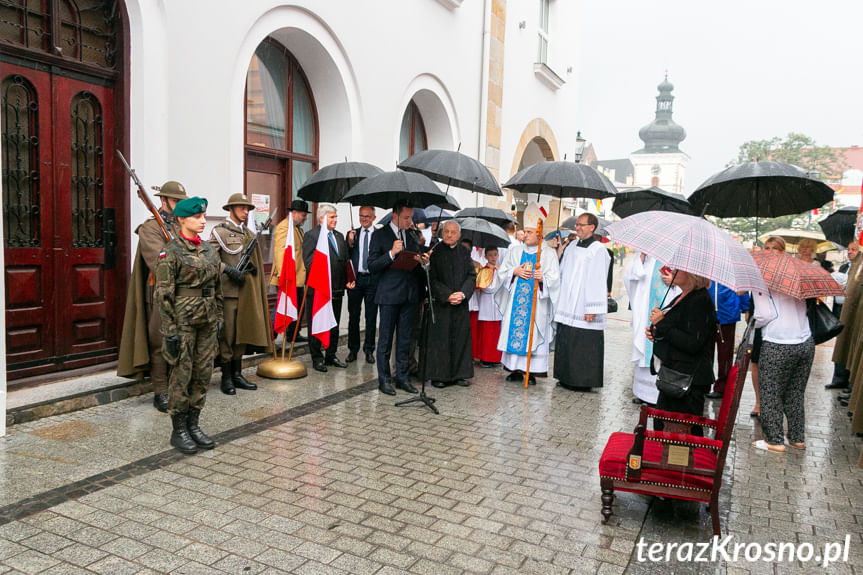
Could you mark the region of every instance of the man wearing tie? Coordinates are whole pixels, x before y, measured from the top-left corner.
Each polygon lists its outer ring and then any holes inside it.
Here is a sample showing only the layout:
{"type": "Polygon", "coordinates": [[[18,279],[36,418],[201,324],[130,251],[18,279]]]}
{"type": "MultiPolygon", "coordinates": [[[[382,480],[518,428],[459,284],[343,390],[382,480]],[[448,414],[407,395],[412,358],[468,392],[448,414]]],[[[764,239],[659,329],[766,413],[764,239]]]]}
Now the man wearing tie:
{"type": "MultiPolygon", "coordinates": [[[[318,225],[303,236],[303,259],[308,272],[307,277],[311,277],[311,268],[320,232],[329,235],[329,254],[331,289],[331,300],[336,324],[330,331],[330,343],[325,356],[320,341],[309,332],[309,344],[314,370],[325,373],[328,365],[343,368],[348,366],[336,357],[339,334],[339,323],[344,291],[346,287],[353,289],[354,283],[346,284],[346,269],[348,258],[348,250],[343,235],[335,229],[337,222],[336,208],[328,204],[319,204],[318,209],[318,225]]],[[[311,316],[314,291],[309,289],[306,298],[305,315],[311,331],[311,316]]]]}
{"type": "MultiPolygon", "coordinates": [[[[377,348],[377,364],[380,392],[390,395],[396,395],[390,365],[393,336],[396,332],[396,365],[395,386],[410,393],[417,393],[416,388],[408,382],[408,358],[411,333],[421,292],[420,283],[423,279],[423,270],[418,266],[410,270],[392,268],[392,263],[403,250],[420,254],[426,251],[417,234],[406,234],[412,223],[413,209],[400,200],[394,204],[391,223],[376,231],[371,239],[368,266],[371,274],[380,274],[375,300],[380,314],[380,330],[377,348]]],[[[417,256],[424,265],[428,263],[428,255],[417,256]]]]}
{"type": "Polygon", "coordinates": [[[368,267],[369,250],[374,229],[375,208],[370,206],[364,206],[359,209],[360,227],[349,232],[347,240],[351,262],[356,273],[355,288],[348,290],[348,310],[349,314],[348,343],[349,353],[346,361],[350,363],[356,360],[360,347],[360,321],[361,309],[365,304],[365,338],[363,349],[367,363],[375,364],[375,340],[378,309],[375,300],[378,278],[378,274],[371,274],[368,267]]]}

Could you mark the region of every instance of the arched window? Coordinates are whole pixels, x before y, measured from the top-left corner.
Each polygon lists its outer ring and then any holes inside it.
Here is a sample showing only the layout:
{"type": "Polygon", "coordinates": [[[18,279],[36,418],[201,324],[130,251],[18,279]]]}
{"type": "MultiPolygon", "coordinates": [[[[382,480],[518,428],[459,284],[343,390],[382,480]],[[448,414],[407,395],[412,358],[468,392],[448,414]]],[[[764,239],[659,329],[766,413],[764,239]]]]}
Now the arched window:
{"type": "Polygon", "coordinates": [[[399,161],[402,161],[416,153],[427,149],[427,144],[426,133],[422,117],[418,108],[412,100],[408,106],[403,116],[401,125],[400,136],[399,161]]]}
{"type": "Polygon", "coordinates": [[[2,81],[2,171],[4,244],[6,248],[27,247],[38,247],[40,243],[40,207],[39,173],[40,165],[38,153],[39,140],[38,117],[38,105],[35,90],[30,82],[18,75],[11,75],[2,81]]]}
{"type": "MultiPolygon", "coordinates": [[[[308,82],[297,61],[281,44],[272,38],[267,38],[256,49],[247,73],[245,106],[246,192],[257,205],[267,204],[274,223],[281,221],[287,213],[286,208],[295,197],[297,190],[318,166],[318,122],[315,104],[308,82]]],[[[265,258],[270,260],[272,251],[267,239],[262,241],[265,258]]],[[[266,219],[265,210],[255,210],[253,217],[266,219]]]]}

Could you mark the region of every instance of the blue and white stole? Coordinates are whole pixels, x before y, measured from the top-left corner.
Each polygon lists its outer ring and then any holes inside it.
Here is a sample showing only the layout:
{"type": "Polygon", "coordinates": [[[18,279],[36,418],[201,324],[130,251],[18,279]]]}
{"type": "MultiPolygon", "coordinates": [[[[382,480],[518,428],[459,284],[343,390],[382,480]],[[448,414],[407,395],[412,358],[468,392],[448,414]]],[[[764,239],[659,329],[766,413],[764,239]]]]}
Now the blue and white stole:
{"type": "MultiPolygon", "coordinates": [[[[648,314],[655,308],[662,308],[665,295],[668,291],[668,286],[663,282],[660,271],[663,264],[658,260],[656,260],[651,274],[651,278],[649,296],[648,314]]],[[[642,362],[642,367],[648,367],[653,354],[653,342],[645,337],[646,341],[645,352],[645,356],[642,362]]]]}
{"type": "MultiPolygon", "coordinates": [[[[516,278],[516,282],[510,319],[506,353],[522,356],[526,356],[528,351],[528,343],[534,288],[534,279],[528,279],[516,278]]],[[[526,266],[531,271],[536,267],[536,253],[530,254],[525,251],[522,255],[521,266],[526,266]]]]}

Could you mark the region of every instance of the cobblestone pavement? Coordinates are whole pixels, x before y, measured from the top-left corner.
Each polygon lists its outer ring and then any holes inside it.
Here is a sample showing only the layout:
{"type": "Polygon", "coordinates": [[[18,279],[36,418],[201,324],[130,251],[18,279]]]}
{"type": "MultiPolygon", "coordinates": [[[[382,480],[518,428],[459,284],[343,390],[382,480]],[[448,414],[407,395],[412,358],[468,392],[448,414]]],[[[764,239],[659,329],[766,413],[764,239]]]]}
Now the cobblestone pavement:
{"type": "MultiPolygon", "coordinates": [[[[630,333],[624,303],[606,333],[605,388],[595,393],[572,393],[546,379],[526,390],[516,383],[504,383],[501,370],[478,368],[471,388],[431,389],[442,415],[420,406],[394,408],[392,398],[378,394],[373,367],[361,362],[300,380],[276,382],[253,377],[261,389],[231,397],[220,394],[215,377],[201,425],[218,439],[217,449],[186,458],[169,449],[170,420],[152,409],[146,396],[13,427],[0,443],[0,573],[232,573],[366,574],[531,573],[779,573],[824,571],[815,565],[735,562],[653,564],[639,561],[635,543],[707,541],[712,533],[704,505],[618,493],[611,522],[601,526],[597,462],[610,432],[633,429],[638,413],[631,401],[630,333]]],[[[807,394],[807,451],[781,455],[753,451],[748,445],[761,431],[748,415],[755,397],[746,389],[725,476],[721,506],[723,532],[742,542],[810,542],[818,546],[850,536],[849,561],[833,564],[827,573],[863,573],[863,472],[855,468],[861,442],[851,434],[845,412],[823,386],[831,374],[830,348],[820,346],[807,394]]]]}

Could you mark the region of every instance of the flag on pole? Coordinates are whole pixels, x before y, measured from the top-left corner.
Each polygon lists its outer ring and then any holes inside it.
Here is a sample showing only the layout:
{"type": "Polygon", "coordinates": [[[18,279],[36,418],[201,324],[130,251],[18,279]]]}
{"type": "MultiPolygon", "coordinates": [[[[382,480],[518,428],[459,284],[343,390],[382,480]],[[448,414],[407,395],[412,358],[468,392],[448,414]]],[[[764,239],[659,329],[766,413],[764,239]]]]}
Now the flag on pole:
{"type": "Polygon", "coordinates": [[[313,336],[318,338],[324,348],[328,348],[330,344],[330,330],[337,325],[332,305],[328,231],[325,226],[321,226],[315,251],[306,282],[307,288],[314,290],[314,297],[312,307],[312,315],[310,331],[313,336]]]}
{"type": "Polygon", "coordinates": [[[294,257],[294,228],[291,213],[287,215],[288,225],[281,270],[279,278],[279,290],[273,330],[277,333],[284,333],[288,325],[298,317],[297,305],[296,268],[294,257]]]}
{"type": "Polygon", "coordinates": [[[857,222],[856,226],[856,230],[858,238],[858,244],[863,244],[863,184],[861,184],[861,206],[858,212],[857,222]]]}

